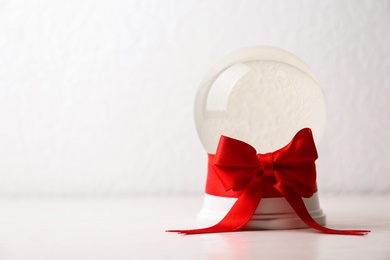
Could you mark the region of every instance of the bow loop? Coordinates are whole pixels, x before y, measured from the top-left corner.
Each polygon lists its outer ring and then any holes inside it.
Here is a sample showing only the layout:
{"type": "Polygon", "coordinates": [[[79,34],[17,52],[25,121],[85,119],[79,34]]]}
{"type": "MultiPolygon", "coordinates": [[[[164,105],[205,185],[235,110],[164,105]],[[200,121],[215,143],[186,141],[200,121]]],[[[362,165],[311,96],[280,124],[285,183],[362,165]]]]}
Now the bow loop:
{"type": "Polygon", "coordinates": [[[214,164],[219,166],[228,167],[257,167],[261,164],[258,162],[256,149],[250,145],[242,141],[225,136],[221,135],[214,160],[214,164]]]}
{"type": "MultiPolygon", "coordinates": [[[[284,147],[274,152],[275,178],[279,184],[283,184],[291,188],[302,197],[306,197],[307,198],[312,196],[316,189],[316,172],[315,161],[318,157],[311,129],[307,128],[304,128],[297,133],[291,141],[291,142],[284,147]]],[[[277,183],[275,188],[279,189],[277,183]]]]}
{"type": "Polygon", "coordinates": [[[301,165],[305,165],[309,163],[314,163],[318,156],[311,129],[309,128],[304,128],[299,131],[287,145],[280,149],[273,152],[275,167],[284,167],[289,168],[298,167],[301,165]]]}
{"type": "Polygon", "coordinates": [[[261,166],[257,156],[256,150],[253,147],[246,143],[226,136],[221,136],[217,149],[214,161],[214,169],[219,179],[227,191],[229,190],[238,191],[243,190],[250,183],[254,176],[261,166]]]}

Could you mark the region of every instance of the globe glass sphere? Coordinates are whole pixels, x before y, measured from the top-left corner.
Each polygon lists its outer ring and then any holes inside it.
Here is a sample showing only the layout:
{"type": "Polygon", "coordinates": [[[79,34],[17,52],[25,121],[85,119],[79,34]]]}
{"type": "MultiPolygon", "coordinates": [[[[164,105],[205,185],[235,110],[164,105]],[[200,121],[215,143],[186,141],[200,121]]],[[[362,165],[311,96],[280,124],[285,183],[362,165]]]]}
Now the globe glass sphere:
{"type": "Polygon", "coordinates": [[[312,129],[314,138],[317,143],[323,132],[326,115],[326,104],[320,84],[317,78],[307,65],[294,55],[281,49],[272,47],[252,47],[239,50],[228,56],[212,68],[201,84],[195,102],[195,121],[198,134],[206,151],[211,154],[215,153],[221,134],[249,143],[260,153],[272,152],[286,145],[300,129],[307,127],[312,129]]]}

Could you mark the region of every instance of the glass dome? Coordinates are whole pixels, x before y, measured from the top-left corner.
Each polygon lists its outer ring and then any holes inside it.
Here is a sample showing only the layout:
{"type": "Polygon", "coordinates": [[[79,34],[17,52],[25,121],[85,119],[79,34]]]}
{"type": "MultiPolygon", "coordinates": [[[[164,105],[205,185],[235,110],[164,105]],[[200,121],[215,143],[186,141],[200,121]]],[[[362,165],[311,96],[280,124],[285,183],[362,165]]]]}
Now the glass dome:
{"type": "Polygon", "coordinates": [[[201,84],[195,103],[195,121],[198,133],[205,150],[209,153],[215,153],[221,134],[249,143],[260,153],[271,152],[285,146],[300,129],[307,127],[312,129],[314,138],[317,143],[323,132],[326,115],[326,106],[324,96],[319,82],[317,78],[307,65],[294,55],[284,50],[272,47],[251,47],[234,52],[212,68],[201,84]]]}

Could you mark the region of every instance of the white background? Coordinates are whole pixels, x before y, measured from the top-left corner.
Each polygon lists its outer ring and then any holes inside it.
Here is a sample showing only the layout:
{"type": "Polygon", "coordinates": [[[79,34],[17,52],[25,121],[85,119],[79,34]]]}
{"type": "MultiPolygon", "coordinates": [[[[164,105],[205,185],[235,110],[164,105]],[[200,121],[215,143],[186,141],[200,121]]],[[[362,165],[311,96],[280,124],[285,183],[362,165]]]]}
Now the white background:
{"type": "Polygon", "coordinates": [[[243,47],[257,45],[273,45],[290,51],[305,61],[314,71],[322,82],[328,105],[327,123],[324,136],[318,148],[320,158],[317,162],[319,191],[325,193],[390,193],[390,1],[330,1],[91,1],[16,1],[6,0],[0,2],[0,196],[22,196],[95,195],[99,196],[202,193],[206,174],[206,155],[197,136],[193,120],[193,104],[198,85],[209,68],[228,53],[243,47]]]}

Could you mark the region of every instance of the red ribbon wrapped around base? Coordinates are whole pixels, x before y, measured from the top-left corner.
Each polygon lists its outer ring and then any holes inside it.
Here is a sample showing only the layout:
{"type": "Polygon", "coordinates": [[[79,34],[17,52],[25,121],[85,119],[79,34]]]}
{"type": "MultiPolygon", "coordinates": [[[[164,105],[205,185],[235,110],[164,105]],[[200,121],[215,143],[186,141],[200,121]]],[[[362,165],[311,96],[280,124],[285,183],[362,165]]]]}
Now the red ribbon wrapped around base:
{"type": "Polygon", "coordinates": [[[227,197],[237,197],[238,199],[223,219],[216,225],[206,228],[187,230],[170,230],[166,232],[176,232],[184,234],[197,234],[227,232],[239,230],[250,220],[263,197],[284,197],[301,220],[310,227],[327,234],[360,235],[366,235],[370,230],[338,230],[327,228],[318,224],[311,216],[307,210],[302,198],[310,198],[317,190],[315,161],[318,157],[311,129],[305,128],[297,133],[290,143],[275,152],[263,154],[258,154],[254,148],[247,143],[222,135],[215,155],[209,155],[209,169],[206,187],[206,194],[227,197]]]}

